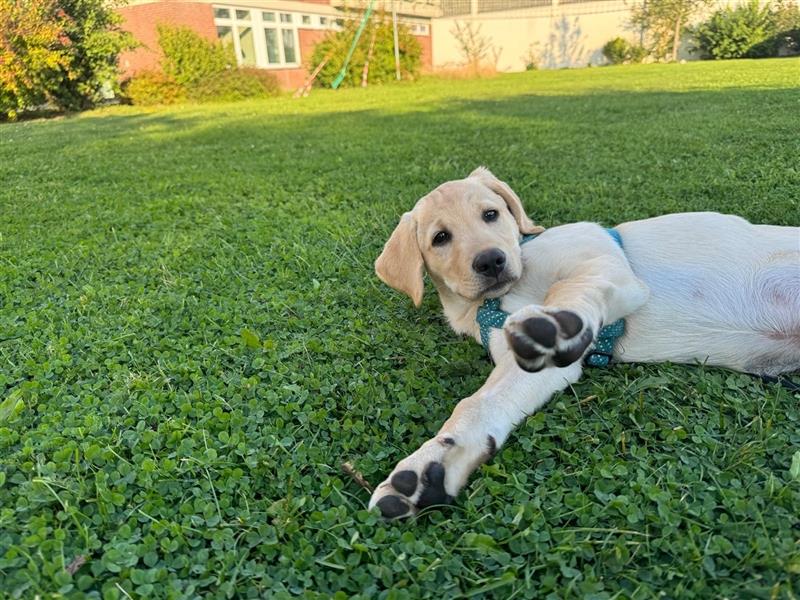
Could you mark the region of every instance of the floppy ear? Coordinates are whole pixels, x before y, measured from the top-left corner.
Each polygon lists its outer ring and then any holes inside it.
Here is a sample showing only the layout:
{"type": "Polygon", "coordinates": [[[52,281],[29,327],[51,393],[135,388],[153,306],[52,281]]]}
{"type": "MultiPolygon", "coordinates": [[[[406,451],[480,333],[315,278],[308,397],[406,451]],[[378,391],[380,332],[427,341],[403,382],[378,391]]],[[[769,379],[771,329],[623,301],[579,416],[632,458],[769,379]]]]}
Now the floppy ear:
{"type": "Polygon", "coordinates": [[[375,272],[381,280],[392,288],[409,296],[417,308],[421,305],[424,289],[424,263],[417,239],[416,232],[417,224],[411,213],[407,212],[402,217],[398,225],[386,243],[382,252],[375,262],[375,272]]]}
{"type": "Polygon", "coordinates": [[[545,228],[535,225],[531,219],[526,215],[520,199],[508,185],[498,179],[485,167],[478,167],[468,176],[472,178],[476,178],[494,192],[503,198],[512,214],[517,222],[521,233],[526,234],[534,234],[543,232],[545,228]]]}

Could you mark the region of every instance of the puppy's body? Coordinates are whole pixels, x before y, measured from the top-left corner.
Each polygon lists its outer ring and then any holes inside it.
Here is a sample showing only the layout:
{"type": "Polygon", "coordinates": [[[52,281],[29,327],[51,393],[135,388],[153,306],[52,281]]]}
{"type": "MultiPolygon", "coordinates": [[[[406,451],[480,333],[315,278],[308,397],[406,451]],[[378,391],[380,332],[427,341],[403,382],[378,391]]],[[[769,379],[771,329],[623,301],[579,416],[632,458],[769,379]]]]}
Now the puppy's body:
{"type": "Polygon", "coordinates": [[[489,336],[489,349],[496,365],[486,383],[473,395],[460,401],[437,435],[404,460],[375,491],[370,503],[390,518],[407,516],[431,504],[449,502],[466,482],[470,473],[502,445],[515,425],[582,374],[582,358],[603,326],[625,318],[625,333],[614,347],[614,360],[629,362],[699,362],[753,373],[774,374],[800,369],[800,228],[753,225],[741,218],[713,213],[684,213],[621,224],[617,228],[623,247],[603,228],[590,222],[565,225],[545,231],[528,219],[515,193],[485,169],[478,169],[466,179],[441,185],[404,216],[375,265],[378,275],[389,285],[408,294],[419,306],[423,291],[423,274],[426,270],[437,288],[447,320],[455,331],[481,340],[476,313],[487,298],[499,298],[502,310],[509,314],[502,329],[493,329],[489,336]],[[536,233],[536,239],[520,245],[520,235],[536,233]]]}
{"type": "MultiPolygon", "coordinates": [[[[800,368],[800,228],[753,225],[738,217],[714,213],[683,213],[626,223],[617,227],[623,242],[623,252],[603,228],[587,222],[553,227],[522,247],[523,276],[501,300],[502,309],[511,314],[531,304],[542,305],[551,287],[561,278],[572,262],[584,264],[591,260],[625,261],[646,290],[632,286],[608,303],[619,308],[607,316],[606,324],[625,316],[626,332],[617,345],[614,359],[621,362],[648,362],[703,363],[758,374],[776,374],[800,368]]],[[[502,335],[493,335],[493,351],[503,347],[502,335]]],[[[477,326],[473,318],[467,333],[477,338],[477,326]]]]}

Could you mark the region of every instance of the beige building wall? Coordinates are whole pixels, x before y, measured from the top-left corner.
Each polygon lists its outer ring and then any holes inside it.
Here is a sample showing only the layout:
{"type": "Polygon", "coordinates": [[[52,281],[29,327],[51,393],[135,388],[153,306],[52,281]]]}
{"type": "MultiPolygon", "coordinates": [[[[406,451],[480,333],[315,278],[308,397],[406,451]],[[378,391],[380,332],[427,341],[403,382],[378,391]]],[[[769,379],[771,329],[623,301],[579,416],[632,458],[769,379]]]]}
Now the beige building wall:
{"type": "Polygon", "coordinates": [[[630,15],[630,2],[623,0],[602,1],[603,12],[587,14],[587,6],[568,4],[433,19],[432,28],[434,68],[452,68],[464,63],[464,55],[455,34],[457,24],[463,27],[472,22],[473,32],[479,28],[479,36],[488,38],[493,46],[488,62],[493,62],[493,56],[498,56],[496,67],[499,71],[523,71],[532,53],[539,68],[582,67],[603,64],[602,46],[611,39],[620,35],[638,42],[638,33],[626,28],[630,15]]]}
{"type": "MultiPolygon", "coordinates": [[[[549,5],[530,8],[518,8],[507,11],[478,12],[479,0],[462,0],[466,2],[471,1],[472,14],[450,17],[432,18],[432,57],[434,69],[447,69],[462,66],[465,62],[464,54],[455,35],[457,23],[463,26],[473,22],[473,32],[479,28],[479,35],[489,39],[493,47],[486,62],[493,63],[493,56],[498,56],[496,67],[501,72],[523,71],[531,55],[535,57],[538,68],[571,68],[606,64],[602,49],[606,42],[618,36],[639,43],[639,31],[630,27],[631,7],[643,0],[606,0],[582,1],[550,0],[549,5]]],[[[736,5],[744,0],[717,0],[701,18],[726,5],[736,5]]],[[[678,58],[689,60],[695,58],[684,44],[678,58]]]]}

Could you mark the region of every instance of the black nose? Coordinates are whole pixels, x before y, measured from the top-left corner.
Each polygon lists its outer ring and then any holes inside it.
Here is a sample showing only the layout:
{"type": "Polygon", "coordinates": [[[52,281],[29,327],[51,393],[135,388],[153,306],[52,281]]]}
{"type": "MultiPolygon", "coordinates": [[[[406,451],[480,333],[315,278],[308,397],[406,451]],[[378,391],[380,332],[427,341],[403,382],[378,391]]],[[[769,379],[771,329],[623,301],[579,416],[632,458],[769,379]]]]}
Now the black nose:
{"type": "Polygon", "coordinates": [[[490,277],[497,277],[504,270],[506,262],[506,255],[500,249],[494,248],[479,253],[475,258],[472,265],[474,270],[479,274],[490,277]]]}

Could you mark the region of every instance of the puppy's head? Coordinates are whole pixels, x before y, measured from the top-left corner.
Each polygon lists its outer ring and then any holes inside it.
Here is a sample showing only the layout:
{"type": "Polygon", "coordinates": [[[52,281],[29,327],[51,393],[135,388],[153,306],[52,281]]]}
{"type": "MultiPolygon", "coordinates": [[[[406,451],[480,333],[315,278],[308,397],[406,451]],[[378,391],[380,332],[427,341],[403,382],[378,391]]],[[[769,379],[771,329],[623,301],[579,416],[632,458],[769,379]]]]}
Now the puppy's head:
{"type": "Polygon", "coordinates": [[[375,264],[376,273],[387,285],[410,296],[416,306],[420,306],[424,288],[423,275],[426,269],[437,284],[468,300],[502,296],[521,275],[521,254],[519,243],[521,234],[537,233],[543,231],[526,216],[520,200],[507,184],[497,179],[488,169],[482,167],[475,170],[466,179],[446,182],[418,201],[413,210],[404,214],[375,264]]]}

